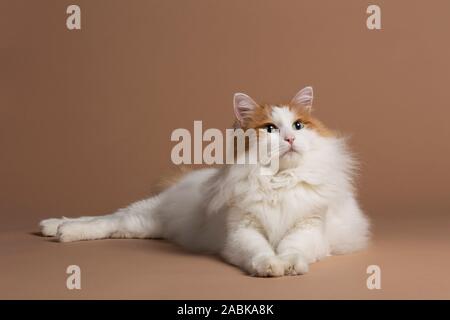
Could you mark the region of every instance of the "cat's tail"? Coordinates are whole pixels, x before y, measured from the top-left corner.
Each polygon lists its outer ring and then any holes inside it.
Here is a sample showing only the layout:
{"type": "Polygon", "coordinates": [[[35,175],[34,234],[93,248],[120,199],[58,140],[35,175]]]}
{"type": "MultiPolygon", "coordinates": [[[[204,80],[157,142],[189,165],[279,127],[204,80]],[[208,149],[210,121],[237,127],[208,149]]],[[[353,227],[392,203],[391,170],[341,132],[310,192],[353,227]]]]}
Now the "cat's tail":
{"type": "Polygon", "coordinates": [[[156,196],[136,202],[125,208],[119,210],[110,215],[74,218],[47,219],[40,222],[41,233],[45,236],[56,236],[62,242],[67,242],[83,240],[89,240],[109,238],[158,238],[162,237],[162,226],[157,216],[156,212],[160,202],[160,196],[156,196]]]}

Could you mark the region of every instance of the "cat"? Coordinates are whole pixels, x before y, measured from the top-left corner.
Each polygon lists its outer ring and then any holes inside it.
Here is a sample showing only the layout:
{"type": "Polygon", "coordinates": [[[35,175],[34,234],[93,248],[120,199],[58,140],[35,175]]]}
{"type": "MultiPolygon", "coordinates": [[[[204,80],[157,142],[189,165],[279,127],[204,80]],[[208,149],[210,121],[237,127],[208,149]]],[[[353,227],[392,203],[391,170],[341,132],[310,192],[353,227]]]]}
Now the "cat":
{"type": "Polygon", "coordinates": [[[241,92],[234,95],[235,129],[257,129],[261,136],[275,138],[279,142],[275,153],[279,156],[278,171],[271,175],[261,175],[259,162],[253,165],[235,164],[196,170],[187,173],[171,186],[154,196],[137,202],[110,215],[91,217],[47,219],[40,222],[41,231],[44,236],[55,236],[62,242],[111,238],[163,238],[168,239],[190,250],[220,255],[225,261],[240,268],[250,275],[262,277],[275,277],[287,275],[300,275],[308,272],[309,265],[330,255],[350,253],[366,247],[370,237],[369,220],[358,205],[353,181],[357,164],[347,146],[345,138],[334,133],[312,115],[313,87],[305,87],[297,93],[289,103],[276,105],[260,104],[241,92]]]}

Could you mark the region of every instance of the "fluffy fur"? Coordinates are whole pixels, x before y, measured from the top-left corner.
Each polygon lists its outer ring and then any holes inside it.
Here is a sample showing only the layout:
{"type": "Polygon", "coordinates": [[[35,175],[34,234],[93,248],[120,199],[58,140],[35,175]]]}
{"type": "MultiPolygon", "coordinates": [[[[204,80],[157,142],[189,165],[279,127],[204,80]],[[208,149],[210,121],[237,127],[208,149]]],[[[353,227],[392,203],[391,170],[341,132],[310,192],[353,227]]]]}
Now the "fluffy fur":
{"type": "Polygon", "coordinates": [[[43,220],[40,224],[42,233],[47,236],[55,236],[62,242],[110,238],[165,238],[191,250],[218,254],[230,263],[255,276],[278,276],[303,274],[308,271],[308,265],[329,255],[349,253],[367,246],[369,223],[355,199],[353,184],[354,161],[346,146],[345,140],[333,134],[320,122],[311,115],[312,88],[308,87],[299,92],[288,105],[259,105],[244,94],[235,94],[236,127],[265,129],[269,123],[280,130],[270,133],[263,130],[262,136],[275,135],[280,139],[279,149],[273,153],[280,157],[280,169],[273,175],[261,175],[258,165],[225,165],[220,168],[211,168],[193,171],[186,174],[177,182],[156,196],[135,203],[110,215],[94,217],[51,219],[43,220]],[[293,124],[299,120],[304,127],[297,131],[293,124]]]}

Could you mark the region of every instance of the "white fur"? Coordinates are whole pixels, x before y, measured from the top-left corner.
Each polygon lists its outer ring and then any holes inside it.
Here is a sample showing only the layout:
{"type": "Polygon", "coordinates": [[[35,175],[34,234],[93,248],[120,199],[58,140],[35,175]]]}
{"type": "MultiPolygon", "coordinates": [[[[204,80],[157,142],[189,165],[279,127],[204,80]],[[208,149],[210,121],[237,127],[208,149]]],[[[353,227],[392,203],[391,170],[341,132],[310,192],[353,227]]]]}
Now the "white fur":
{"type": "Polygon", "coordinates": [[[348,253],[365,247],[367,243],[369,223],[356,202],[352,184],[354,162],[346,148],[344,139],[320,136],[316,131],[306,128],[297,131],[291,128],[296,116],[287,108],[278,107],[273,109],[274,124],[281,130],[276,133],[280,139],[280,171],[272,176],[261,175],[257,165],[231,165],[216,169],[203,169],[189,173],[180,181],[157,196],[136,203],[111,215],[96,217],[50,219],[41,221],[42,234],[49,236],[57,236],[62,242],[107,238],[167,238],[191,250],[220,254],[225,260],[256,276],[275,276],[303,274],[308,271],[308,265],[329,255],[348,253]],[[293,151],[288,152],[289,144],[283,139],[287,135],[294,135],[293,151]]]}

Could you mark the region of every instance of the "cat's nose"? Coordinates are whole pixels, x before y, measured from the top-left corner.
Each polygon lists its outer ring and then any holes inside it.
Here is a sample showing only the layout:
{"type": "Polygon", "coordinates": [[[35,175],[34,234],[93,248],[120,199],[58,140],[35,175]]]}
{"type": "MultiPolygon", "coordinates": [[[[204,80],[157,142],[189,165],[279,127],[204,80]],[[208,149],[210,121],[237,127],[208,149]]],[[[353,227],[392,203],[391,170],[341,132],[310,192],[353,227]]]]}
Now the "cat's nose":
{"type": "Polygon", "coordinates": [[[285,137],[284,140],[286,141],[291,145],[292,145],[295,139],[295,137],[293,136],[287,136],[289,137],[285,137]]]}

